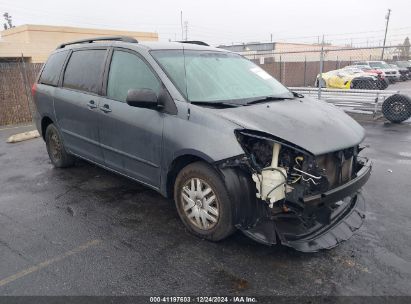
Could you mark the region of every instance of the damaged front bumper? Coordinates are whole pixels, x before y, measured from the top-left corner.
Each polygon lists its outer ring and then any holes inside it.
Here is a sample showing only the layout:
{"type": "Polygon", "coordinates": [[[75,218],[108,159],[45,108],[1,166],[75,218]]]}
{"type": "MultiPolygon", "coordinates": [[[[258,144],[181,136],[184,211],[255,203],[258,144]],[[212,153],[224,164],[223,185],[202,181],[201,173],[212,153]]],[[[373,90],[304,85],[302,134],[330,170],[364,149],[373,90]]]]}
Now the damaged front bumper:
{"type": "Polygon", "coordinates": [[[317,222],[313,225],[307,225],[300,216],[290,213],[285,213],[273,216],[268,216],[260,217],[256,223],[251,227],[238,226],[243,233],[254,240],[267,245],[273,245],[279,243],[293,248],[299,251],[308,252],[315,252],[321,249],[329,249],[350,238],[356,230],[360,228],[365,218],[365,203],[360,191],[361,187],[366,183],[370,176],[371,170],[371,163],[368,159],[363,165],[361,169],[357,172],[356,177],[343,185],[321,194],[304,199],[304,203],[317,209],[317,214],[326,214],[328,219],[317,222]]]}

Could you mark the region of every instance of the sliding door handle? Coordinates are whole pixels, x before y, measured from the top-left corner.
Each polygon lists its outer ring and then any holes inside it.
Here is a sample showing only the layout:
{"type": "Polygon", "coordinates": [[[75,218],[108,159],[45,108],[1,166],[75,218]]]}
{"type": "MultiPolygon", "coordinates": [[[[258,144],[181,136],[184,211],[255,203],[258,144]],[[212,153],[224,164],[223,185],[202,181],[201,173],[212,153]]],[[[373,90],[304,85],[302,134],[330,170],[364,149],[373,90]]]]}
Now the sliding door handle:
{"type": "Polygon", "coordinates": [[[91,109],[97,108],[97,106],[94,101],[95,100],[90,100],[87,104],[88,108],[91,109]]]}
{"type": "Polygon", "coordinates": [[[108,104],[104,104],[101,108],[100,106],[100,110],[104,112],[105,113],[111,112],[112,111],[109,106],[108,104]]]}

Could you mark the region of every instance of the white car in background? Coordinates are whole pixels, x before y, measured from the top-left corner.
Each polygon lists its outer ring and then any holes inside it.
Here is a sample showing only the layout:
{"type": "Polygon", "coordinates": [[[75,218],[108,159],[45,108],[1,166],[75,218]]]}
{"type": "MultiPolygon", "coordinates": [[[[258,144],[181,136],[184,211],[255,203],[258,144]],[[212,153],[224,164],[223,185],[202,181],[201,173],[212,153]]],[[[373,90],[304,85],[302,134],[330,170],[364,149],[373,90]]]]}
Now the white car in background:
{"type": "Polygon", "coordinates": [[[388,64],[384,61],[361,61],[353,63],[356,65],[367,65],[374,69],[383,71],[384,72],[386,77],[389,81],[391,83],[402,80],[401,79],[401,75],[398,70],[393,68],[388,64]]]}

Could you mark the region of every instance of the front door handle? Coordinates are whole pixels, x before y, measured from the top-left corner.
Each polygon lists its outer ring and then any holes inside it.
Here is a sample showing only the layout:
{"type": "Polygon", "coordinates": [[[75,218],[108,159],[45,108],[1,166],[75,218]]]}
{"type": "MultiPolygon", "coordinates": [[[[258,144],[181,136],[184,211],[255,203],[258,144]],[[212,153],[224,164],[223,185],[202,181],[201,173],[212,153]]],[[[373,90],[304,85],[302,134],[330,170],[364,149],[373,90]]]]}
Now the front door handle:
{"type": "Polygon", "coordinates": [[[90,100],[87,105],[89,109],[93,109],[98,107],[97,106],[94,101],[95,100],[90,100]]]}
{"type": "Polygon", "coordinates": [[[108,104],[104,104],[103,107],[99,107],[101,108],[99,109],[105,113],[107,113],[112,111],[109,106],[108,104]]]}

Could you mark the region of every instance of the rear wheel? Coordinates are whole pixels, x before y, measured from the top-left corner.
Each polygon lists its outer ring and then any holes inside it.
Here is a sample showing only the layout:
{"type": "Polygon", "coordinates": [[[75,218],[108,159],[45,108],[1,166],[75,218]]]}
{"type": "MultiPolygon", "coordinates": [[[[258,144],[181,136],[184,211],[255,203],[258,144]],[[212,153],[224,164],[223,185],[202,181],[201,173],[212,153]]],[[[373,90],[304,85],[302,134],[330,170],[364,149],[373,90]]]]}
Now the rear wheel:
{"type": "Polygon", "coordinates": [[[388,98],[383,102],[382,108],[382,112],[385,118],[394,123],[400,123],[410,118],[411,116],[411,100],[408,96],[398,94],[394,94],[388,98]]]}
{"type": "Polygon", "coordinates": [[[174,189],[174,198],[179,216],[189,231],[199,237],[213,241],[219,241],[231,235],[235,230],[233,222],[233,203],[229,197],[228,191],[222,179],[213,168],[203,162],[195,162],[187,166],[181,170],[176,179],[174,189]]]}
{"type": "Polygon", "coordinates": [[[69,167],[74,165],[74,158],[72,155],[68,154],[64,147],[60,134],[58,130],[53,123],[47,126],[45,136],[46,146],[49,157],[53,165],[58,168],[62,168],[69,167]]]}
{"type": "Polygon", "coordinates": [[[377,82],[377,88],[380,90],[385,90],[388,86],[388,81],[384,79],[379,79],[377,82]]]}

